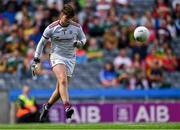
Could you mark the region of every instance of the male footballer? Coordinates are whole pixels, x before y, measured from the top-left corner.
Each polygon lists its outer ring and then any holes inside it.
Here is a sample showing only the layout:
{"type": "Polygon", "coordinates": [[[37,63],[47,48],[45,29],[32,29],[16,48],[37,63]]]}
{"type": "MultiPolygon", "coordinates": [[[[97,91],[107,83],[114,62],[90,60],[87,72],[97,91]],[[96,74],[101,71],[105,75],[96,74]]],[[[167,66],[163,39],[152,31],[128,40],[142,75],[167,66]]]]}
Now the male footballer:
{"type": "Polygon", "coordinates": [[[76,56],[75,51],[76,53],[76,48],[82,48],[86,42],[86,38],[84,33],[81,27],[78,23],[73,22],[72,19],[73,18],[75,14],[74,10],[71,6],[67,4],[63,8],[60,14],[60,18],[56,21],[47,26],[43,33],[43,34],[37,46],[35,53],[33,62],[31,66],[32,71],[33,75],[37,74],[38,67],[38,63],[40,63],[40,57],[42,53],[43,49],[48,41],[49,39],[51,42],[50,62],[51,64],[52,70],[55,75],[57,79],[57,84],[55,89],[48,101],[48,102],[43,105],[42,110],[40,116],[40,121],[43,121],[52,105],[61,97],[62,101],[63,102],[66,114],[66,118],[71,118],[71,117],[74,112],[70,103],[69,98],[68,89],[68,85],[69,81],[72,76],[75,65],[76,56]]]}

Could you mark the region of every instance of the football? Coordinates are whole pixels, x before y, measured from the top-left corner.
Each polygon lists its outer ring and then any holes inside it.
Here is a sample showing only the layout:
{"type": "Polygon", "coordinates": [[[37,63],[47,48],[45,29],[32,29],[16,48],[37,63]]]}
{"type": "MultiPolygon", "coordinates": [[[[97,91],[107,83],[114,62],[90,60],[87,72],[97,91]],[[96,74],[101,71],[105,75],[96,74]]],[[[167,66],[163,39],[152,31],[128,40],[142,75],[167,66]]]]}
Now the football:
{"type": "Polygon", "coordinates": [[[134,37],[136,41],[143,42],[147,41],[147,40],[149,36],[149,31],[146,27],[142,26],[140,26],[136,28],[134,32],[134,37]]]}

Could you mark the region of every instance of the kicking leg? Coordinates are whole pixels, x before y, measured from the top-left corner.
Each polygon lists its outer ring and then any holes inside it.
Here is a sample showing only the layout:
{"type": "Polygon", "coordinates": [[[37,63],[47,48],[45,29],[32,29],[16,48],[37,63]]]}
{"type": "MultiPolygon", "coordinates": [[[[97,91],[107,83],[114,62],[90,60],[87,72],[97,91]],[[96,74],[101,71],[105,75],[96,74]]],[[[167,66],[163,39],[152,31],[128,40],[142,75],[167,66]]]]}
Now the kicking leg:
{"type": "Polygon", "coordinates": [[[63,103],[65,108],[66,113],[66,117],[68,118],[72,118],[71,117],[74,111],[71,107],[71,106],[69,102],[68,86],[68,80],[66,70],[66,66],[63,64],[59,64],[53,67],[53,69],[54,74],[55,74],[59,84],[59,92],[63,103]]]}

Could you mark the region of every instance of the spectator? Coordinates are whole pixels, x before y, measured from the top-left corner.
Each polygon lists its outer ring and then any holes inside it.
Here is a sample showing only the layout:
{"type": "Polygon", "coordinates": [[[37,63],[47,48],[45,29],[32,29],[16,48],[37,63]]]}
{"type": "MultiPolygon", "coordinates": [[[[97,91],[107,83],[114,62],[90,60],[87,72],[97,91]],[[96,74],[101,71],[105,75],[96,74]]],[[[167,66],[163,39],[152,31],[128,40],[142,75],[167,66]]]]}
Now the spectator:
{"type": "Polygon", "coordinates": [[[140,55],[140,58],[143,59],[146,57],[147,53],[147,47],[148,47],[147,43],[135,42],[135,43],[131,48],[133,55],[137,53],[141,54],[140,55]]]}
{"type": "Polygon", "coordinates": [[[89,61],[93,61],[102,60],[103,54],[103,53],[102,49],[100,49],[97,43],[97,39],[93,38],[90,38],[88,43],[87,52],[88,59],[89,61]]]}
{"type": "Polygon", "coordinates": [[[131,25],[131,20],[129,14],[123,14],[123,15],[120,21],[120,26],[123,27],[127,27],[131,25]]]}
{"type": "Polygon", "coordinates": [[[131,58],[127,56],[127,50],[128,49],[124,48],[119,51],[119,55],[114,59],[114,64],[116,71],[118,74],[118,83],[119,83],[124,86],[128,86],[129,84],[129,80],[131,77],[131,73],[132,75],[130,68],[132,64],[132,62],[131,58]]]}
{"type": "Polygon", "coordinates": [[[125,48],[129,46],[128,32],[128,29],[124,27],[122,29],[121,27],[120,34],[119,43],[118,48],[121,48],[119,49],[125,48]]]}
{"type": "Polygon", "coordinates": [[[103,49],[103,56],[105,61],[109,61],[113,62],[114,61],[114,57],[116,57],[118,55],[119,51],[117,48],[112,49],[108,49],[107,48],[103,49]]]}
{"type": "Polygon", "coordinates": [[[167,49],[165,52],[165,55],[163,61],[163,66],[165,69],[166,70],[171,72],[176,70],[177,64],[178,66],[177,61],[175,54],[174,56],[171,49],[167,49]]]}
{"type": "Polygon", "coordinates": [[[118,35],[118,29],[116,24],[114,23],[107,32],[106,31],[103,37],[104,44],[104,48],[109,49],[110,49],[110,50],[118,47],[118,37],[119,33],[118,35]]]}
{"type": "Polygon", "coordinates": [[[24,36],[25,38],[29,38],[30,35],[33,34],[34,30],[33,24],[32,20],[28,17],[24,17],[23,20],[23,25],[22,23],[24,36]]]}
{"type": "Polygon", "coordinates": [[[87,19],[90,19],[88,18],[92,17],[91,9],[90,5],[86,5],[83,10],[81,10],[78,14],[78,19],[80,24],[83,25],[88,23],[86,23],[87,19]]]}
{"type": "Polygon", "coordinates": [[[108,10],[109,10],[111,6],[110,7],[110,2],[108,2],[105,0],[99,0],[97,3],[97,12],[104,20],[107,16],[108,10]]]}
{"type": "Polygon", "coordinates": [[[46,26],[48,26],[52,21],[52,19],[50,17],[50,10],[49,12],[48,8],[44,8],[42,22],[41,20],[39,27],[40,25],[40,30],[45,30],[46,26]]]}
{"type": "Polygon", "coordinates": [[[155,60],[156,62],[157,60],[162,63],[162,60],[160,56],[158,56],[158,54],[156,50],[156,49],[153,48],[150,53],[146,56],[145,60],[146,62],[146,69],[147,69],[153,66],[155,60]]]}
{"type": "Polygon", "coordinates": [[[117,23],[118,21],[118,17],[116,12],[115,7],[114,7],[110,8],[110,10],[108,12],[107,17],[105,21],[106,28],[107,27],[108,27],[112,25],[113,23],[117,23]]]}
{"type": "Polygon", "coordinates": [[[155,54],[158,50],[162,50],[161,46],[158,40],[159,39],[154,39],[149,45],[147,49],[147,53],[153,53],[154,50],[155,54]]]}
{"type": "Polygon", "coordinates": [[[171,16],[167,16],[166,20],[167,24],[168,25],[166,25],[168,30],[170,33],[171,38],[174,38],[172,39],[176,38],[176,28],[173,20],[171,16]]]}
{"type": "Polygon", "coordinates": [[[156,7],[154,11],[154,16],[157,17],[163,17],[164,18],[168,16],[170,12],[170,8],[168,6],[169,2],[168,4],[168,0],[157,0],[156,2],[155,0],[156,7]]]}
{"type": "Polygon", "coordinates": [[[17,102],[17,111],[16,113],[17,123],[25,123],[38,122],[39,120],[39,114],[37,105],[35,100],[33,96],[32,98],[29,94],[30,89],[29,88],[28,86],[23,86],[23,90],[21,91],[23,91],[21,95],[19,95],[17,102]]]}
{"type": "Polygon", "coordinates": [[[34,10],[34,6],[32,2],[32,0],[23,0],[21,3],[20,7],[22,8],[22,6],[26,6],[27,7],[29,12],[35,11],[34,10]]]}
{"type": "Polygon", "coordinates": [[[131,1],[128,0],[114,0],[116,1],[116,5],[113,6],[116,6],[116,11],[117,9],[118,14],[126,14],[130,12],[129,6],[129,2],[131,1]]]}
{"type": "Polygon", "coordinates": [[[148,10],[148,11],[145,12],[145,15],[142,16],[141,21],[141,25],[146,25],[148,23],[153,26],[155,25],[155,20],[152,15],[152,12],[148,10]]]}
{"type": "Polygon", "coordinates": [[[42,36],[41,31],[40,31],[38,26],[37,25],[34,29],[33,33],[31,34],[29,38],[31,39],[29,40],[33,40],[35,43],[37,45],[41,37],[42,36]]]}
{"type": "Polygon", "coordinates": [[[152,23],[150,22],[146,22],[145,26],[149,29],[149,31],[150,35],[149,33],[148,43],[154,41],[155,40],[157,36],[156,35],[156,31],[152,23]]]}
{"type": "MultiPolygon", "coordinates": [[[[45,9],[44,5],[38,5],[36,8],[36,14],[34,15],[34,19],[36,23],[36,25],[41,25],[41,23],[44,17],[44,13],[45,9]]],[[[43,20],[43,22],[44,22],[44,21],[43,20]]]]}
{"type": "Polygon", "coordinates": [[[27,6],[22,6],[22,9],[16,13],[15,20],[16,20],[18,24],[22,24],[24,17],[31,17],[32,16],[31,12],[28,12],[28,10],[27,6]]]}
{"type": "Polygon", "coordinates": [[[160,28],[157,30],[157,35],[159,39],[160,44],[162,44],[167,41],[170,41],[171,40],[171,36],[170,32],[167,27],[167,21],[163,19],[161,22],[160,28]]]}
{"type": "Polygon", "coordinates": [[[172,0],[172,4],[173,10],[176,10],[178,3],[180,6],[180,1],[178,0],[172,0]]]}
{"type": "Polygon", "coordinates": [[[126,66],[123,64],[118,67],[120,68],[116,68],[116,73],[117,71],[118,76],[117,80],[120,85],[125,88],[127,88],[129,86],[129,82],[132,76],[132,71],[130,67],[128,66],[126,66]]]}
{"type": "Polygon", "coordinates": [[[138,13],[133,11],[134,12],[131,12],[130,20],[131,24],[132,25],[136,26],[140,25],[140,20],[138,16],[138,13]]]}
{"type": "Polygon", "coordinates": [[[163,86],[164,81],[162,80],[164,80],[162,66],[162,62],[161,64],[158,60],[154,60],[151,67],[149,69],[147,73],[147,76],[150,84],[150,88],[159,88],[163,86]]]}
{"type": "Polygon", "coordinates": [[[13,24],[15,22],[16,8],[17,3],[14,1],[15,2],[11,2],[9,1],[6,6],[8,7],[5,9],[8,9],[4,11],[3,14],[3,18],[8,20],[10,23],[11,24],[13,24]]]}
{"type": "Polygon", "coordinates": [[[22,63],[22,60],[18,51],[19,50],[14,50],[14,51],[11,56],[10,54],[7,61],[7,72],[12,73],[10,74],[15,74],[17,72],[18,66],[18,65],[22,63]]]}
{"type": "Polygon", "coordinates": [[[133,58],[132,63],[131,69],[132,73],[132,74],[129,80],[130,80],[129,83],[129,88],[132,89],[148,89],[149,87],[148,82],[146,78],[145,64],[143,60],[141,60],[140,55],[139,53],[136,53],[133,58]]]}
{"type": "Polygon", "coordinates": [[[94,16],[90,25],[89,26],[89,35],[92,37],[98,37],[102,36],[104,32],[104,28],[101,22],[100,17],[96,16],[94,16]]]}
{"type": "Polygon", "coordinates": [[[122,66],[129,67],[132,65],[132,61],[127,55],[126,49],[121,49],[118,56],[114,59],[114,64],[115,68],[118,68],[122,66]]]}
{"type": "Polygon", "coordinates": [[[131,66],[135,68],[139,68],[144,69],[145,65],[144,67],[145,64],[143,60],[141,60],[140,55],[139,53],[135,53],[133,56],[132,61],[132,65],[131,66]]]}
{"type": "Polygon", "coordinates": [[[33,49],[29,49],[27,52],[26,56],[25,56],[22,64],[20,66],[19,64],[17,75],[18,73],[18,77],[21,79],[31,78],[32,74],[31,75],[31,70],[30,65],[33,58],[34,50],[33,49]]]}
{"type": "Polygon", "coordinates": [[[117,86],[117,73],[115,72],[113,64],[110,62],[106,63],[105,64],[103,70],[100,71],[100,79],[101,83],[104,87],[117,86]]]}

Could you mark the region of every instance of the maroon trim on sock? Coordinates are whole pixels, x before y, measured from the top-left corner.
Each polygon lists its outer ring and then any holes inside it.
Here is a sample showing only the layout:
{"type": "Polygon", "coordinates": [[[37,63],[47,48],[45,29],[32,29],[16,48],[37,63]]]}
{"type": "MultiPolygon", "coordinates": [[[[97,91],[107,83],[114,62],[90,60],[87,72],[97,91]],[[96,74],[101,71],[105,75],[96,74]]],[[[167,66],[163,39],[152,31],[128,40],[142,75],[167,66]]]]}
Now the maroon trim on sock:
{"type": "Polygon", "coordinates": [[[64,104],[64,108],[67,109],[68,107],[68,110],[71,106],[72,105],[68,102],[65,102],[64,104]]]}

